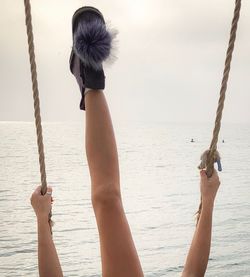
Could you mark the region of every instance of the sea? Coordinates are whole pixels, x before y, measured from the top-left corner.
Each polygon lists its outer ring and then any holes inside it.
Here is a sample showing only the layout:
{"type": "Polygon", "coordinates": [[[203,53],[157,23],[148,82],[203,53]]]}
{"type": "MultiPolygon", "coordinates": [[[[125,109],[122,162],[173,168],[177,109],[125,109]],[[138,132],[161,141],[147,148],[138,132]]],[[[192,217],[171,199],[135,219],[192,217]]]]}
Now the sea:
{"type": "MultiPolygon", "coordinates": [[[[119,155],[123,203],[143,269],[146,277],[180,276],[195,228],[195,215],[200,201],[199,184],[199,172],[197,168],[201,153],[209,147],[213,128],[212,124],[191,123],[139,122],[114,123],[119,155]]],[[[53,208],[53,237],[65,276],[90,277],[101,276],[101,266],[98,234],[90,197],[90,180],[84,145],[84,122],[50,123],[44,122],[43,126],[47,176],[48,182],[53,188],[54,203],[53,208]]],[[[38,276],[36,219],[30,203],[30,196],[40,181],[35,129],[34,123],[16,122],[0,122],[0,277],[25,276],[33,277],[38,276]]],[[[223,124],[217,146],[222,158],[223,170],[220,174],[221,183],[215,203],[211,252],[206,277],[250,277],[250,125],[242,124],[223,124]]]]}

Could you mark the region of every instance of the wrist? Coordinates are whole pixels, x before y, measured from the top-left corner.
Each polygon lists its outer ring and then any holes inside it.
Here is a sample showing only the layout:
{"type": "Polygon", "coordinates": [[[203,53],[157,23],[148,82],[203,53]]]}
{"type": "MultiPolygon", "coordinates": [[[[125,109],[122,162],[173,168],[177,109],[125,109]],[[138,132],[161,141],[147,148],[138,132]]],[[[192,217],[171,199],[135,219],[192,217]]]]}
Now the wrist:
{"type": "Polygon", "coordinates": [[[214,199],[207,198],[203,198],[202,201],[202,207],[205,209],[213,209],[214,205],[214,199]]]}
{"type": "Polygon", "coordinates": [[[49,221],[49,215],[43,214],[45,215],[37,215],[37,222],[40,223],[45,223],[46,224],[47,223],[48,225],[49,221]]]}

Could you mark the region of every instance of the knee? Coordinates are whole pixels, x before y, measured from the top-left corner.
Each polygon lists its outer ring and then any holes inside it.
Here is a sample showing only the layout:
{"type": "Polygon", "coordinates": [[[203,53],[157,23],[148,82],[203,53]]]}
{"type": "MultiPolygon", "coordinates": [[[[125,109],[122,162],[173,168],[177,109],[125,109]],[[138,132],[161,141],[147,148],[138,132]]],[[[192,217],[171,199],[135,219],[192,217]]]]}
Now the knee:
{"type": "Polygon", "coordinates": [[[92,186],[92,204],[94,208],[99,208],[97,207],[106,208],[113,207],[121,204],[121,195],[120,190],[118,185],[110,184],[99,184],[97,185],[92,186]]]}

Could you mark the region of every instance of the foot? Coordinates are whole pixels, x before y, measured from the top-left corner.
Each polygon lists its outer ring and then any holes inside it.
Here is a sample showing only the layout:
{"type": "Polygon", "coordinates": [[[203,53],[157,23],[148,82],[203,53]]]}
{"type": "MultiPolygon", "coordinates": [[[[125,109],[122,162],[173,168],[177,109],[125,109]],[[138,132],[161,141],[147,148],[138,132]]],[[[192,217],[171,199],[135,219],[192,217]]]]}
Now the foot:
{"type": "Polygon", "coordinates": [[[82,96],[80,107],[81,110],[85,110],[85,104],[84,97],[85,89],[88,88],[96,90],[103,90],[105,87],[105,77],[102,65],[103,61],[109,57],[111,49],[112,35],[107,31],[104,19],[100,11],[92,7],[83,7],[76,11],[72,20],[73,44],[73,48],[71,52],[70,61],[70,68],[71,72],[75,77],[80,88],[82,96]]]}

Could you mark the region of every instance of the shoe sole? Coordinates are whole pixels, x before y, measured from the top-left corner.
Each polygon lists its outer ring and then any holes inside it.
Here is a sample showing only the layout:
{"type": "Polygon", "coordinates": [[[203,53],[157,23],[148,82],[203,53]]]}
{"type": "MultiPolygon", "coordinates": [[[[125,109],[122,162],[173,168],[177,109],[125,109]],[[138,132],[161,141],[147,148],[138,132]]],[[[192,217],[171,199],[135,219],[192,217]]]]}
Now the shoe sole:
{"type": "Polygon", "coordinates": [[[92,12],[99,16],[103,21],[105,23],[104,17],[103,16],[101,12],[97,9],[93,7],[89,6],[85,6],[85,7],[80,8],[77,10],[75,12],[72,18],[72,34],[74,31],[75,23],[78,17],[85,12],[92,12]]]}

